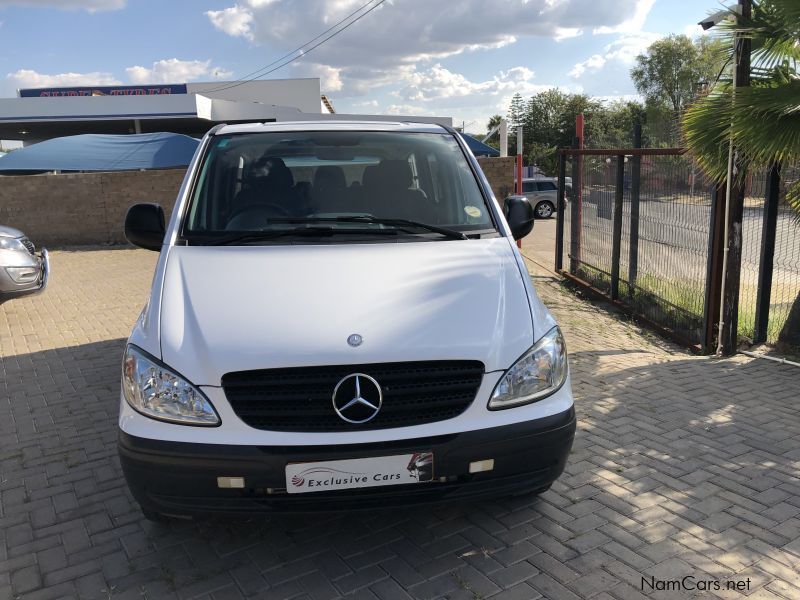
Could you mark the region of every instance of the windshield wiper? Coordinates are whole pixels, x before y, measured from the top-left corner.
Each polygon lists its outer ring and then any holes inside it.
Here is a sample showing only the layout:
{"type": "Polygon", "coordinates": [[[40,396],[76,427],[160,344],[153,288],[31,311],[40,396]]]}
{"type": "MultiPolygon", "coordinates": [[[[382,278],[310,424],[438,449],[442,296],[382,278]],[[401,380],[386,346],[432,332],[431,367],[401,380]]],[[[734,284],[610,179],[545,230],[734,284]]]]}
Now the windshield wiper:
{"type": "Polygon", "coordinates": [[[440,234],[451,239],[458,239],[465,240],[470,239],[463,232],[411,220],[390,218],[386,219],[366,215],[362,216],[337,217],[337,221],[348,222],[366,222],[401,227],[415,227],[427,230],[431,232],[440,234]]]}
{"type": "Polygon", "coordinates": [[[333,222],[356,223],[369,223],[392,226],[400,229],[407,230],[410,228],[415,228],[422,229],[445,236],[450,239],[454,239],[465,240],[469,239],[467,235],[459,231],[411,220],[391,218],[379,218],[368,215],[354,215],[352,216],[326,217],[309,217],[287,218],[271,219],[275,222],[286,222],[290,223],[303,222],[333,222]]]}
{"type": "Polygon", "coordinates": [[[378,233],[392,235],[396,235],[397,231],[385,230],[339,229],[331,227],[297,227],[286,229],[240,232],[234,234],[218,236],[213,235],[189,240],[190,243],[195,241],[203,245],[227,245],[244,244],[253,242],[268,241],[274,239],[293,236],[302,237],[321,237],[344,234],[357,235],[378,233]]]}

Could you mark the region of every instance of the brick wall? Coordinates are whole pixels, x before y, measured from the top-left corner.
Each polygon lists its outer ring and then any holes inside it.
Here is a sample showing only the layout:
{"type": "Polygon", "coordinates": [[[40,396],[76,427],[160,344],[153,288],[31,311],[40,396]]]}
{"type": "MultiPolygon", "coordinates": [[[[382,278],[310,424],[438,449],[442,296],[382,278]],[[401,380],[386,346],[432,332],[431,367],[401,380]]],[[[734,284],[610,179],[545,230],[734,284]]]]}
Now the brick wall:
{"type": "MultiPolygon", "coordinates": [[[[0,224],[18,228],[27,234],[37,245],[88,245],[125,243],[123,225],[126,212],[131,205],[140,202],[156,202],[164,207],[168,220],[185,173],[184,169],[165,170],[22,176],[0,176],[0,224]]],[[[478,158],[479,163],[501,205],[507,195],[513,193],[515,157],[499,158],[478,158]]]]}
{"type": "Polygon", "coordinates": [[[515,177],[514,173],[515,163],[515,157],[500,157],[496,158],[482,157],[477,158],[477,159],[492,188],[497,199],[501,206],[502,206],[506,197],[514,193],[514,185],[515,177]]]}
{"type": "Polygon", "coordinates": [[[155,202],[161,204],[169,218],[186,169],[170,169],[166,170],[21,176],[0,176],[0,224],[18,228],[28,235],[36,245],[93,245],[125,242],[123,230],[124,217],[129,207],[138,202],[155,202]]]}

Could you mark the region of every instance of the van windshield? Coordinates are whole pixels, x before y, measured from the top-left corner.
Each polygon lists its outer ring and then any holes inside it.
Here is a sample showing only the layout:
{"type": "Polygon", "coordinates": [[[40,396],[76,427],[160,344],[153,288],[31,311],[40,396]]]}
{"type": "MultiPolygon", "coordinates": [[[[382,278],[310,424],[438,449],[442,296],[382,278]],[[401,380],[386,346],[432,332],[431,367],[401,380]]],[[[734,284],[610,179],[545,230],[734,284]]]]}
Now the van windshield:
{"type": "Polygon", "coordinates": [[[316,237],[339,243],[344,236],[369,237],[373,234],[391,234],[392,238],[464,239],[466,234],[496,234],[491,215],[472,171],[459,145],[451,134],[380,132],[307,131],[234,134],[213,137],[206,152],[182,227],[182,237],[188,242],[213,243],[217,241],[249,243],[270,239],[289,239],[296,234],[307,240],[316,237]]]}

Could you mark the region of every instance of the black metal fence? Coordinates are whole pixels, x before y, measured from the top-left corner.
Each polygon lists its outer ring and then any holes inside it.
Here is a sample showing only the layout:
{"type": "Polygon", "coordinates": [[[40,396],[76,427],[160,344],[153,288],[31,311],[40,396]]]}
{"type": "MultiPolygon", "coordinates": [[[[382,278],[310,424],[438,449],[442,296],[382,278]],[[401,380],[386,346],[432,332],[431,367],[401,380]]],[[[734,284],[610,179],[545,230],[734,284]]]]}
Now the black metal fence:
{"type": "MultiPolygon", "coordinates": [[[[668,336],[700,352],[713,352],[719,312],[724,223],[720,199],[725,192],[706,178],[684,149],[571,149],[561,151],[556,259],[556,269],[572,280],[595,290],[631,313],[645,319],[668,336]]],[[[739,333],[757,341],[776,341],[782,331],[785,336],[790,312],[800,292],[800,226],[785,201],[785,184],[770,196],[769,174],[754,174],[746,190],[739,315],[739,333]]],[[[800,176],[799,169],[784,169],[782,181],[791,182],[800,176]]]]}
{"type": "Polygon", "coordinates": [[[563,230],[561,252],[556,267],[568,276],[597,290],[630,311],[646,319],[682,343],[702,351],[707,345],[708,312],[707,290],[712,202],[710,185],[682,149],[610,149],[606,150],[568,150],[561,155],[564,177],[565,201],[559,213],[559,230],[563,230]]]}
{"type": "Polygon", "coordinates": [[[756,172],[749,178],[745,190],[745,203],[743,217],[742,271],[739,304],[739,335],[757,343],[766,342],[772,344],[779,342],[800,346],[800,271],[800,215],[790,207],[786,199],[787,187],[800,179],[800,165],[788,165],[779,170],[756,172]]]}

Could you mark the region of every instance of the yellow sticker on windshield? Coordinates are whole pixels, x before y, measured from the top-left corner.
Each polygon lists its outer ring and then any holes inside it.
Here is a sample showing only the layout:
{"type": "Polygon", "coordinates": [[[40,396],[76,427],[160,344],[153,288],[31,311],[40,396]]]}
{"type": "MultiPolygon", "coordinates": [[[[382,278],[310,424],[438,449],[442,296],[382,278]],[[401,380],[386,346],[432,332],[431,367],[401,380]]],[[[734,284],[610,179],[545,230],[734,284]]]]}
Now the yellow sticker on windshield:
{"type": "Polygon", "coordinates": [[[464,210],[467,215],[474,218],[479,218],[482,214],[480,209],[475,206],[469,205],[464,207],[464,210]]]}

